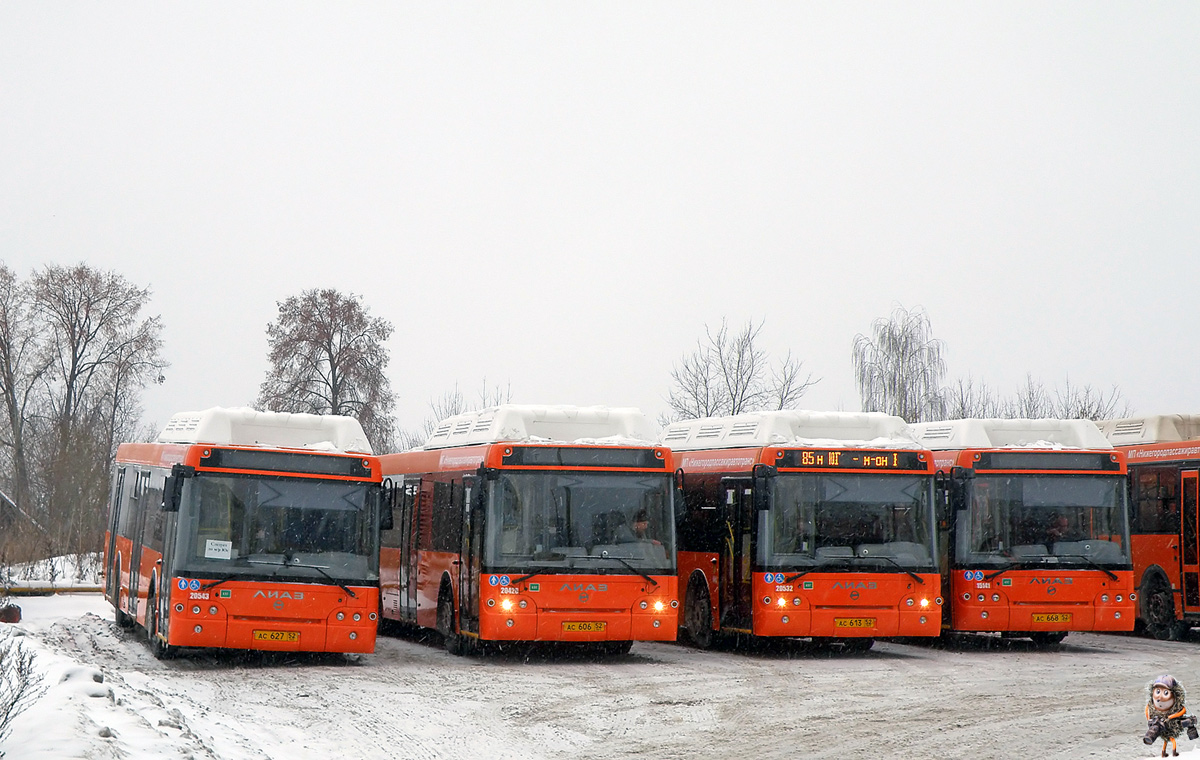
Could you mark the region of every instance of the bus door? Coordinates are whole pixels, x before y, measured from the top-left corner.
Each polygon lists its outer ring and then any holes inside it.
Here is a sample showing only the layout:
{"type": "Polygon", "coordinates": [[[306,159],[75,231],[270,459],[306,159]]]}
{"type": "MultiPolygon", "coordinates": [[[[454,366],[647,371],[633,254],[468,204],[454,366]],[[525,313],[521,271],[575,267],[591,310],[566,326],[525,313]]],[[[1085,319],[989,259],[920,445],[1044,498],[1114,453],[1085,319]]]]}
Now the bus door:
{"type": "Polygon", "coordinates": [[[463,517],[458,586],[460,595],[459,604],[460,629],[478,633],[479,603],[479,581],[481,573],[481,553],[483,541],[483,502],[475,497],[476,479],[468,476],[461,484],[456,484],[452,497],[453,503],[463,517]]]}
{"type": "Polygon", "coordinates": [[[133,490],[128,505],[124,508],[133,509],[132,522],[128,523],[130,527],[130,538],[132,543],[130,551],[130,574],[129,581],[130,593],[127,602],[127,613],[135,619],[142,591],[141,556],[145,540],[146,512],[146,494],[149,489],[150,472],[134,470],[133,474],[134,478],[133,490]]]}
{"type": "Polygon", "coordinates": [[[120,564],[116,558],[116,540],[120,523],[125,495],[123,489],[126,470],[123,466],[114,472],[114,483],[111,495],[111,505],[109,527],[109,537],[106,549],[105,559],[106,569],[106,595],[111,603],[120,610],[119,601],[122,571],[120,564]]]}
{"type": "Polygon", "coordinates": [[[723,549],[720,590],[721,627],[750,631],[752,616],[752,565],[753,497],[752,480],[748,478],[722,478],[722,485],[725,492],[724,506],[723,549]]]}
{"type": "Polygon", "coordinates": [[[404,479],[401,515],[401,534],[400,538],[398,578],[401,619],[411,622],[416,620],[417,598],[417,539],[419,531],[421,495],[421,479],[404,479]]]}
{"type": "Polygon", "coordinates": [[[1181,497],[1181,542],[1182,546],[1181,559],[1181,572],[1183,591],[1183,608],[1185,612],[1200,612],[1200,542],[1200,498],[1198,498],[1198,472],[1193,470],[1182,472],[1181,497]]]}

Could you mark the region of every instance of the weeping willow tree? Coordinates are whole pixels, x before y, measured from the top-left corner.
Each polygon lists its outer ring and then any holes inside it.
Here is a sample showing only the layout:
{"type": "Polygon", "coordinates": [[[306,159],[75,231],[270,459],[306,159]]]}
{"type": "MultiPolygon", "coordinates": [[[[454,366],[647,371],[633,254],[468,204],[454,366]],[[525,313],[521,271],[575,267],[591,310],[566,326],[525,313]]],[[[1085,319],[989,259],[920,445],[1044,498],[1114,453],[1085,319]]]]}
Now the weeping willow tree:
{"type": "Polygon", "coordinates": [[[933,338],[928,317],[921,308],[910,310],[898,305],[889,317],[877,319],[873,324],[871,338],[860,333],[854,340],[852,359],[863,410],[884,412],[898,416],[909,422],[917,422],[943,419],[947,407],[942,382],[947,370],[943,359],[944,343],[933,338]]]}

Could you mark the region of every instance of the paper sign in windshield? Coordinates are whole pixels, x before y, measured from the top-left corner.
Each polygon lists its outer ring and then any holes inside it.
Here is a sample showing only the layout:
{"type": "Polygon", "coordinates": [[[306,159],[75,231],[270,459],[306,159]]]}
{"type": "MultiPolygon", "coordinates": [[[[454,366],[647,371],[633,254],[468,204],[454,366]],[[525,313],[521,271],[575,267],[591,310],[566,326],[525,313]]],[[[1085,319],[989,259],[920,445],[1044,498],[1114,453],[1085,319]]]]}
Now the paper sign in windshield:
{"type": "Polygon", "coordinates": [[[208,539],[205,545],[205,558],[227,560],[231,559],[231,553],[232,541],[226,541],[214,540],[208,539]]]}

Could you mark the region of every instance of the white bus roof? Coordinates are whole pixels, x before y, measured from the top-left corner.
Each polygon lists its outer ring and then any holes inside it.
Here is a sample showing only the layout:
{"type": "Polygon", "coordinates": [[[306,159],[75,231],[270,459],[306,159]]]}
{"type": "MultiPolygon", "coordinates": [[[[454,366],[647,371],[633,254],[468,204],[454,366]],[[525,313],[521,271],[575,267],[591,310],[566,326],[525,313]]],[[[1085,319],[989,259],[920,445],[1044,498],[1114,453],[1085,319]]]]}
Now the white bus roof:
{"type": "Polygon", "coordinates": [[[247,408],[228,408],[214,407],[203,411],[181,412],[173,415],[157,438],[160,443],[203,443],[219,445],[269,446],[371,454],[372,449],[357,419],[346,416],[322,415],[295,413],[262,412],[247,408]]]}
{"type": "Polygon", "coordinates": [[[533,405],[504,404],[479,410],[464,412],[440,421],[424,445],[425,450],[467,445],[520,441],[589,443],[615,445],[654,445],[655,427],[641,411],[635,408],[613,408],[601,406],[533,405]]]}
{"type": "Polygon", "coordinates": [[[671,423],[660,439],[661,444],[680,451],[728,448],[790,445],[827,448],[864,447],[887,448],[921,448],[909,427],[902,418],[881,413],[821,412],[797,410],[784,410],[746,413],[732,416],[701,418],[671,423]]]}
{"type": "Polygon", "coordinates": [[[1062,448],[1105,449],[1113,448],[1095,423],[1089,420],[1029,419],[961,419],[949,421],[917,423],[912,426],[923,447],[933,450],[947,450],[1005,448],[1029,448],[1058,449],[1062,448]]]}
{"type": "Polygon", "coordinates": [[[1104,421],[1097,423],[1103,433],[1113,445],[1146,444],[1161,442],[1176,442],[1200,439],[1200,415],[1151,415],[1142,417],[1135,417],[1104,421]]]}

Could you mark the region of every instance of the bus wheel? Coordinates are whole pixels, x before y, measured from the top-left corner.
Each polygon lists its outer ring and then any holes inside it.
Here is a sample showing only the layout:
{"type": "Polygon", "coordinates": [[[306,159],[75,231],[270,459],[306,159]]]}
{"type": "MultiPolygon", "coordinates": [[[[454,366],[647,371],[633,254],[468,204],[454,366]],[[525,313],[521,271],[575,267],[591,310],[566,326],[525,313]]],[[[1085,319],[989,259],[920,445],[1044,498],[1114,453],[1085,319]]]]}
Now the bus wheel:
{"type": "Polygon", "coordinates": [[[124,629],[131,629],[134,625],[134,620],[126,613],[119,609],[115,609],[114,618],[115,621],[118,626],[124,629]]]}
{"type": "Polygon", "coordinates": [[[1178,640],[1182,638],[1183,630],[1175,617],[1174,598],[1173,592],[1163,580],[1155,578],[1143,592],[1144,613],[1146,620],[1146,631],[1154,638],[1160,640],[1178,640]]]}
{"type": "Polygon", "coordinates": [[[152,594],[148,597],[146,617],[146,626],[149,648],[156,659],[163,660],[172,658],[174,654],[173,648],[160,640],[158,636],[158,617],[156,597],[152,594]]]}
{"type": "Polygon", "coordinates": [[[1067,632],[1031,632],[1030,637],[1034,644],[1039,648],[1044,648],[1060,644],[1067,636],[1067,632]]]}
{"type": "Polygon", "coordinates": [[[460,656],[464,654],[465,650],[463,643],[463,637],[455,630],[453,601],[449,590],[444,587],[439,599],[437,617],[437,629],[442,636],[446,651],[453,655],[460,656]]]}
{"type": "Polygon", "coordinates": [[[712,627],[712,618],[711,607],[708,592],[704,583],[698,579],[693,579],[689,584],[685,614],[685,622],[689,637],[696,646],[702,649],[708,649],[713,646],[714,638],[712,627]]]}

